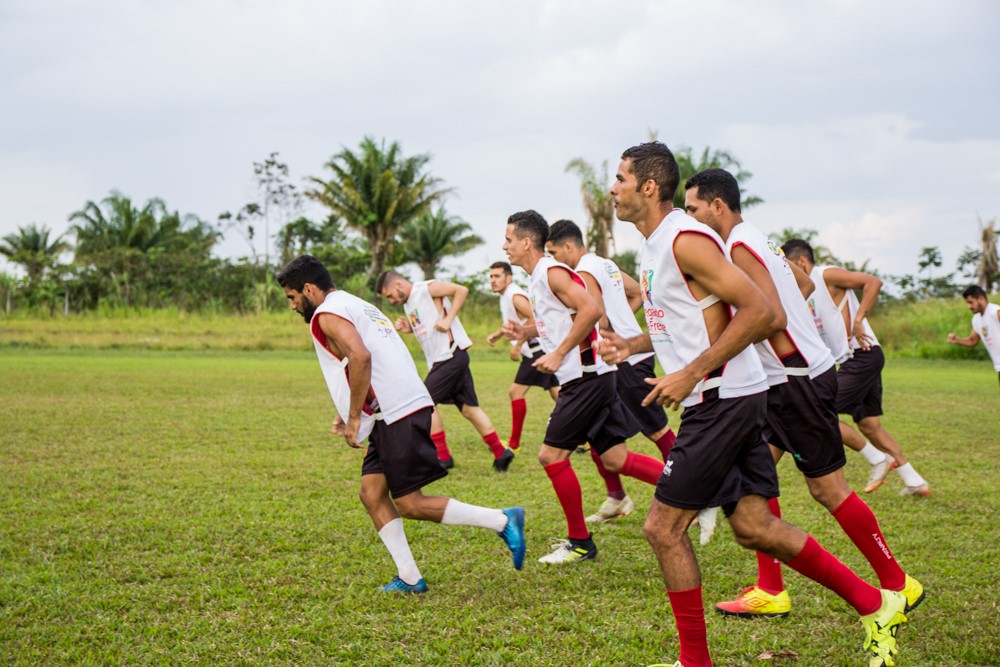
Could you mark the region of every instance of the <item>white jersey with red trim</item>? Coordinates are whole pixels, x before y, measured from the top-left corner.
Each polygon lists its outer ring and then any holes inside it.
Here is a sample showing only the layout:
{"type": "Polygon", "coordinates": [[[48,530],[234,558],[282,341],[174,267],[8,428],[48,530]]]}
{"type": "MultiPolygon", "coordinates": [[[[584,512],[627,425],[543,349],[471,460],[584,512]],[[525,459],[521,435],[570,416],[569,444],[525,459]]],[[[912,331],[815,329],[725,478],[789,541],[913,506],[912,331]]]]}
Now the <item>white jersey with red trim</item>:
{"type": "Polygon", "coordinates": [[[458,317],[455,317],[450,328],[451,338],[447,332],[441,332],[434,328],[434,324],[446,315],[451,306],[450,301],[446,296],[441,299],[443,312],[438,310],[433,297],[429,293],[429,287],[433,280],[427,280],[413,284],[408,298],[404,304],[404,309],[412,331],[421,346],[429,370],[435,363],[452,359],[454,348],[467,349],[472,343],[458,317]]]}
{"type": "MultiPolygon", "coordinates": [[[[514,297],[521,296],[528,298],[527,293],[516,284],[511,282],[500,295],[500,307],[502,319],[505,324],[510,321],[515,321],[523,325],[528,321],[519,315],[514,305],[514,297]]],[[[531,357],[532,353],[530,343],[526,341],[521,345],[520,352],[523,357],[531,357]]],[[[516,341],[511,341],[511,345],[516,344],[516,341]]]]}
{"type": "Polygon", "coordinates": [[[346,422],[349,414],[350,404],[349,368],[347,359],[339,359],[326,347],[327,340],[319,325],[320,315],[330,314],[348,321],[354,326],[371,356],[371,379],[370,392],[362,412],[362,425],[357,438],[359,442],[369,435],[376,419],[381,418],[387,423],[392,423],[423,408],[433,406],[433,402],[417,371],[411,355],[387,316],[373,305],[344,291],[335,291],[328,294],[323,304],[318,307],[310,322],[310,328],[319,363],[337,411],[346,422]]]}
{"type": "MultiPolygon", "coordinates": [[[[714,295],[700,301],[694,297],[674,256],[674,242],[681,233],[699,233],[711,239],[724,257],[724,243],[715,231],[675,208],[644,242],[640,251],[640,282],[648,330],[657,358],[667,374],[680,371],[711,346],[702,310],[718,301],[714,295]]],[[[718,386],[720,398],[734,398],[767,391],[767,379],[758,356],[749,346],[724,364],[720,376],[703,379],[696,384],[691,394],[681,402],[683,406],[701,404],[704,391],[718,386]]]]}
{"type": "MultiPolygon", "coordinates": [[[[586,289],[585,281],[567,265],[559,263],[549,256],[543,256],[537,263],[529,278],[529,300],[531,304],[539,341],[546,354],[554,352],[567,337],[573,325],[573,316],[575,311],[566,306],[552,291],[549,282],[549,270],[566,270],[575,281],[586,289]]],[[[555,375],[562,385],[580,378],[584,371],[595,371],[599,374],[616,371],[617,367],[606,364],[597,354],[593,366],[585,369],[579,350],[575,349],[565,356],[555,375]]],[[[589,335],[589,343],[596,342],[598,334],[595,326],[589,335]]]]}
{"type": "MultiPolygon", "coordinates": [[[[589,273],[599,285],[606,315],[613,331],[626,338],[642,335],[642,331],[629,305],[621,272],[618,266],[612,261],[592,253],[587,253],[580,258],[575,271],[589,273]]],[[[633,365],[653,356],[652,352],[631,355],[627,361],[633,365]]]]}
{"type": "Polygon", "coordinates": [[[786,382],[788,375],[804,370],[812,379],[834,367],[834,359],[821,338],[783,251],[775,242],[750,223],[743,221],[733,228],[726,242],[726,252],[731,258],[734,247],[741,246],[748,250],[767,270],[775,286],[779,300],[786,314],[786,332],[796,350],[801,354],[807,365],[806,369],[786,369],[768,340],[754,344],[771,387],[786,382]]]}
{"type": "Polygon", "coordinates": [[[997,304],[989,303],[986,308],[984,314],[974,314],[972,318],[972,326],[987,350],[994,364],[995,370],[1000,371],[1000,320],[998,316],[1000,308],[997,304]]]}
{"type": "MultiPolygon", "coordinates": [[[[848,339],[846,326],[843,312],[846,307],[849,322],[853,320],[859,308],[859,302],[852,289],[846,289],[839,305],[834,302],[824,277],[824,272],[837,266],[815,266],[810,275],[816,287],[810,299],[816,325],[824,342],[830,350],[838,364],[853,356],[853,351],[862,347],[853,335],[848,339]]],[[[865,332],[873,346],[879,343],[867,319],[865,317],[862,322],[865,332]]]]}

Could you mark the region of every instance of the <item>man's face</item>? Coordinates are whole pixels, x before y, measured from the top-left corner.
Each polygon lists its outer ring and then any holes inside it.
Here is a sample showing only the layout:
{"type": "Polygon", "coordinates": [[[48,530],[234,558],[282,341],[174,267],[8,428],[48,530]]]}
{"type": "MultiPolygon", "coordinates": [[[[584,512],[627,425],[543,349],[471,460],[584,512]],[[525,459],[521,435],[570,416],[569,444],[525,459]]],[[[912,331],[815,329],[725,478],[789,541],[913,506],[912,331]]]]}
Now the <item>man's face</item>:
{"type": "Polygon", "coordinates": [[[512,264],[523,268],[528,256],[528,246],[531,241],[527,238],[522,238],[518,237],[512,224],[508,224],[506,228],[503,250],[508,256],[508,261],[512,264]]]}
{"type": "Polygon", "coordinates": [[[489,270],[489,282],[491,290],[496,293],[502,293],[512,281],[512,276],[508,274],[502,268],[495,268],[489,270]]]}
{"type": "Polygon", "coordinates": [[[618,219],[627,222],[635,222],[641,218],[642,198],[637,189],[637,182],[631,166],[632,160],[628,158],[621,161],[610,191],[618,219]]]}
{"type": "Polygon", "coordinates": [[[571,267],[575,267],[575,257],[569,242],[559,243],[548,242],[546,245],[546,250],[556,261],[571,267]]]}
{"type": "Polygon", "coordinates": [[[310,287],[315,288],[312,284],[307,283],[301,292],[287,287],[284,288],[287,300],[289,300],[290,308],[301,315],[306,323],[310,323],[318,305],[313,303],[305,293],[311,292],[310,287]]]}
{"type": "Polygon", "coordinates": [[[401,282],[397,280],[390,285],[385,287],[382,291],[381,295],[389,300],[394,305],[401,305],[405,303],[407,298],[402,286],[401,282]]]}
{"type": "Polygon", "coordinates": [[[698,221],[713,228],[715,231],[719,231],[719,226],[714,206],[698,197],[698,187],[696,186],[687,190],[685,196],[685,211],[692,217],[698,221]]]}
{"type": "Polygon", "coordinates": [[[987,303],[986,299],[979,297],[965,297],[965,300],[970,310],[974,313],[979,314],[983,314],[986,309],[987,303]]]}

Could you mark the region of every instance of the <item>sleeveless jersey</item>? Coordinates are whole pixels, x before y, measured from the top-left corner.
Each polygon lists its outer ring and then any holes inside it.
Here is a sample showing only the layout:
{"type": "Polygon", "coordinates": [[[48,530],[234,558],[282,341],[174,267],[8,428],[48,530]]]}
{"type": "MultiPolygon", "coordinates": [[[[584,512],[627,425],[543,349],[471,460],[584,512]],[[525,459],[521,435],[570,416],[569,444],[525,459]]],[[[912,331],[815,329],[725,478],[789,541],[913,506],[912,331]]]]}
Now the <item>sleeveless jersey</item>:
{"type": "Polygon", "coordinates": [[[412,358],[388,317],[371,304],[344,291],[335,291],[328,294],[323,304],[318,307],[310,322],[310,328],[319,363],[337,411],[346,422],[350,407],[349,367],[346,359],[338,359],[326,346],[327,340],[319,325],[319,314],[328,313],[349,321],[355,328],[371,355],[371,395],[364,406],[358,438],[359,442],[370,434],[376,419],[382,418],[387,423],[392,423],[420,409],[433,406],[433,402],[418,374],[412,358]]]}
{"type": "MultiPolygon", "coordinates": [[[[543,256],[537,263],[529,279],[529,288],[528,292],[538,333],[538,339],[545,353],[553,353],[569,333],[573,325],[572,315],[576,312],[564,304],[551,290],[548,277],[549,269],[554,268],[567,271],[575,281],[586,289],[583,279],[566,265],[557,262],[549,256],[543,256]]],[[[599,374],[616,371],[616,367],[604,363],[597,355],[593,365],[585,368],[578,347],[564,357],[556,376],[562,386],[581,377],[584,371],[591,372],[595,371],[599,374]]],[[[598,333],[596,327],[589,334],[589,343],[597,340],[598,333]]]]}
{"type": "MultiPolygon", "coordinates": [[[[678,209],[674,209],[642,245],[640,252],[640,283],[649,335],[659,362],[667,374],[680,371],[711,346],[702,310],[719,300],[711,295],[700,301],[693,296],[676,261],[673,248],[677,236],[682,233],[701,233],[714,241],[720,253],[724,255],[724,245],[721,239],[711,228],[698,222],[678,209]]],[[[753,347],[749,346],[723,365],[720,376],[701,379],[681,405],[688,406],[702,403],[704,391],[718,386],[720,398],[734,398],[767,391],[768,385],[760,360],[753,347]]]]}
{"type": "Polygon", "coordinates": [[[787,375],[808,374],[811,379],[829,370],[834,364],[834,359],[820,337],[791,269],[781,248],[752,224],[744,221],[734,227],[726,243],[727,252],[731,257],[733,249],[738,246],[744,247],[766,268],[775,286],[779,299],[787,317],[786,332],[793,345],[806,362],[807,368],[786,368],[775,352],[769,341],[765,340],[755,344],[770,386],[787,382],[787,375]]]}
{"type": "MultiPolygon", "coordinates": [[[[844,321],[843,312],[846,307],[849,321],[853,321],[859,307],[859,302],[852,289],[847,289],[839,304],[834,303],[823,276],[826,271],[833,266],[814,267],[811,276],[816,287],[812,296],[816,301],[816,316],[823,321],[817,323],[824,341],[830,349],[838,364],[853,355],[853,351],[861,347],[853,335],[848,341],[846,325],[844,321]]],[[[873,346],[880,344],[865,317],[861,322],[873,346]]]]}
{"type": "MultiPolygon", "coordinates": [[[[514,321],[524,324],[526,320],[520,317],[514,305],[514,296],[523,296],[527,298],[527,293],[516,284],[511,282],[500,295],[500,308],[503,322],[514,321]]],[[[532,357],[531,347],[538,345],[537,340],[527,341],[521,345],[520,352],[523,357],[532,357]]],[[[515,344],[515,341],[511,341],[511,345],[515,344]]]]}
{"type": "MultiPolygon", "coordinates": [[[[642,335],[642,330],[636,321],[635,315],[631,310],[625,292],[624,284],[619,267],[613,261],[588,252],[580,258],[576,270],[585,272],[593,276],[601,289],[603,302],[606,314],[612,329],[625,338],[642,335]]],[[[633,365],[653,356],[652,352],[631,355],[627,362],[633,365]]]]}
{"type": "MultiPolygon", "coordinates": [[[[450,300],[446,297],[441,300],[445,313],[438,311],[433,298],[429,293],[429,286],[434,280],[428,280],[414,283],[404,307],[410,326],[424,353],[428,369],[436,363],[451,359],[453,355],[453,344],[447,333],[436,330],[433,325],[445,315],[450,307],[450,300]]],[[[472,341],[467,335],[458,317],[453,320],[450,330],[454,345],[460,349],[466,349],[472,345],[472,341]]]]}
{"type": "Polygon", "coordinates": [[[1000,371],[1000,320],[997,319],[1000,312],[1000,306],[989,302],[983,315],[975,313],[972,318],[972,326],[986,348],[994,364],[995,370],[1000,371]]]}

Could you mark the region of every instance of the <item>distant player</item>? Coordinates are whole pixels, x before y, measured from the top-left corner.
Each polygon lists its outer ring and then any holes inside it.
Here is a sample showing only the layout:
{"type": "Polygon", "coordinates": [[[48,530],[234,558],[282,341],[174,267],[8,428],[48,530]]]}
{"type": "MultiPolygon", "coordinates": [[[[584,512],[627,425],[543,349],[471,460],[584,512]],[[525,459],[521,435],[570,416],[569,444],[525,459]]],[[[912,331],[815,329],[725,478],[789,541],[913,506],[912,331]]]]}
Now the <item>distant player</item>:
{"type": "MultiPolygon", "coordinates": [[[[511,341],[510,359],[520,362],[514,381],[507,391],[511,402],[512,424],[507,447],[516,453],[520,446],[520,439],[527,410],[525,397],[530,387],[536,386],[548,391],[554,401],[558,394],[558,382],[554,375],[542,373],[533,367],[533,362],[545,354],[538,339],[511,341]]],[[[533,318],[527,294],[514,282],[511,265],[506,262],[496,262],[490,266],[489,277],[490,290],[499,295],[502,324],[511,321],[516,321],[523,325],[533,325],[533,318]]],[[[492,346],[504,337],[502,327],[488,335],[487,342],[492,346]]]]}
{"type": "Polygon", "coordinates": [[[511,551],[515,569],[521,569],[525,555],[524,510],[520,506],[500,510],[467,505],[449,497],[423,496],[422,487],[448,474],[440,465],[429,433],[433,401],[419,377],[410,354],[386,315],[369,303],[335,288],[329,273],[318,259],[304,254],[291,262],[277,274],[277,282],[283,287],[291,308],[303,316],[310,328],[319,363],[338,413],[331,428],[334,435],[342,435],[349,446],[359,449],[366,438],[370,441],[362,464],[360,497],[397,569],[397,575],[380,590],[387,592],[425,593],[428,587],[411,554],[401,518],[486,528],[497,532],[511,551]]]}
{"type": "MultiPolygon", "coordinates": [[[[402,305],[406,316],[398,318],[394,324],[399,332],[414,334],[422,348],[429,371],[424,381],[436,405],[454,404],[465,418],[474,426],[494,456],[493,468],[498,472],[506,472],[516,455],[504,447],[489,418],[479,406],[467,350],[473,344],[457,316],[468,294],[468,288],[446,281],[428,280],[412,283],[395,271],[384,271],[377,278],[375,291],[395,305],[402,305]]],[[[450,468],[453,464],[453,459],[448,448],[443,423],[436,409],[432,418],[431,436],[434,441],[443,467],[450,468]]]]}
{"type": "Polygon", "coordinates": [[[953,333],[947,335],[947,342],[973,348],[981,341],[989,354],[1000,379],[1000,306],[988,302],[986,293],[979,285],[971,285],[964,290],[962,295],[973,314],[972,319],[972,329],[969,336],[962,338],[953,333]]]}

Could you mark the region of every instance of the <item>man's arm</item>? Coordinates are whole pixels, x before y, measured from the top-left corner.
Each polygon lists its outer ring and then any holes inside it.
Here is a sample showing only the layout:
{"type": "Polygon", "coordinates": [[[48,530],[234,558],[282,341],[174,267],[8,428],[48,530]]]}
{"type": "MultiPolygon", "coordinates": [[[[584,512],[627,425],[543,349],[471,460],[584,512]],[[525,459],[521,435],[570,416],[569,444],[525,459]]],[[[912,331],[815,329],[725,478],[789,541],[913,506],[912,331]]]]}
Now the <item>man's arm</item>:
{"type": "Polygon", "coordinates": [[[556,350],[536,360],[533,365],[542,372],[553,373],[559,368],[565,356],[576,348],[588,337],[603,313],[603,309],[582,285],[573,280],[569,272],[561,267],[550,267],[548,271],[548,281],[553,294],[567,307],[576,311],[571,329],[564,340],[560,342],[556,350]]]}
{"type": "Polygon", "coordinates": [[[880,279],[872,275],[861,272],[848,271],[838,267],[831,267],[824,272],[823,277],[827,284],[844,290],[853,289],[862,289],[862,296],[859,302],[859,307],[852,322],[847,321],[847,316],[845,312],[845,324],[848,329],[848,338],[854,336],[863,349],[868,350],[871,346],[871,341],[864,330],[863,321],[871,311],[877,301],[883,283],[880,279]]]}
{"type": "Polygon", "coordinates": [[[344,436],[349,446],[357,448],[361,446],[357,441],[361,412],[371,385],[371,355],[354,326],[350,321],[329,313],[321,313],[319,323],[321,329],[326,336],[332,351],[342,359],[347,358],[348,380],[350,391],[350,406],[346,423],[334,424],[334,432],[344,436]]]}
{"type": "Polygon", "coordinates": [[[968,337],[959,337],[952,333],[947,333],[947,342],[960,345],[967,347],[975,347],[980,342],[980,338],[977,332],[973,329],[968,337]]]}
{"type": "Polygon", "coordinates": [[[624,272],[620,272],[623,281],[625,293],[630,308],[633,313],[637,312],[642,306],[642,297],[640,285],[634,278],[624,272]]]}
{"type": "Polygon", "coordinates": [[[788,265],[791,270],[800,291],[806,300],[815,291],[816,287],[810,276],[803,271],[798,265],[793,262],[787,262],[788,265]]]}
{"type": "Polygon", "coordinates": [[[612,328],[606,314],[603,301],[603,291],[596,279],[593,275],[586,271],[577,271],[578,275],[584,280],[587,290],[593,297],[600,307],[602,311],[598,326],[603,329],[610,329],[612,328]]]}
{"type": "Polygon", "coordinates": [[[441,332],[449,332],[452,323],[464,304],[469,292],[468,288],[451,282],[443,281],[433,281],[428,286],[428,291],[431,297],[436,298],[449,298],[451,302],[451,306],[448,313],[434,324],[434,328],[441,332]]]}
{"type": "MultiPolygon", "coordinates": [[[[777,290],[770,273],[762,262],[744,244],[735,244],[731,252],[732,262],[746,273],[753,283],[764,295],[775,314],[765,338],[770,338],[787,327],[787,316],[781,303],[777,290]]],[[[755,343],[760,341],[755,339],[755,343]]]]}

